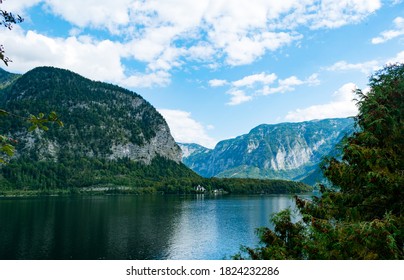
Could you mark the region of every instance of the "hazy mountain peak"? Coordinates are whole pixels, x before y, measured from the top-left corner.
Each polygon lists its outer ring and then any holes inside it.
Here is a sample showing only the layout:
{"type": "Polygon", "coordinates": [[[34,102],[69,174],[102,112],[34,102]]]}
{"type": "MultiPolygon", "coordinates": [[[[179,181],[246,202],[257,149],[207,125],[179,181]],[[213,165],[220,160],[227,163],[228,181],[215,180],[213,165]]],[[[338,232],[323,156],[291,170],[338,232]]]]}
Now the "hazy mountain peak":
{"type": "Polygon", "coordinates": [[[348,134],[352,133],[354,121],[351,117],[341,119],[329,119],[308,121],[297,123],[263,124],[254,128],[247,134],[219,142],[213,150],[205,149],[201,147],[195,148],[186,144],[179,145],[183,151],[183,162],[196,172],[203,176],[232,177],[275,178],[301,180],[310,177],[313,172],[318,172],[318,166],[322,159],[334,150],[335,146],[348,134]]]}

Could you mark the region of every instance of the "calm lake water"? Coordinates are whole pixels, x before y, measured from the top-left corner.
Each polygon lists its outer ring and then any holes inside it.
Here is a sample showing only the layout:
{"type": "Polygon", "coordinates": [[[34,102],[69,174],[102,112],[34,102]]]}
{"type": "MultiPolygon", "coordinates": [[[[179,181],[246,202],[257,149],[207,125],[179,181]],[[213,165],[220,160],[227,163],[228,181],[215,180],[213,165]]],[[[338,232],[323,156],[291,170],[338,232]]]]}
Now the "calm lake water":
{"type": "Polygon", "coordinates": [[[228,258],[238,252],[241,244],[251,246],[258,244],[258,239],[254,232],[257,227],[269,226],[269,214],[294,205],[292,198],[286,195],[266,196],[225,196],[209,197],[201,195],[184,197],[176,196],[156,196],[91,196],[0,199],[0,259],[181,259],[190,260],[194,259],[211,260],[228,258]]]}

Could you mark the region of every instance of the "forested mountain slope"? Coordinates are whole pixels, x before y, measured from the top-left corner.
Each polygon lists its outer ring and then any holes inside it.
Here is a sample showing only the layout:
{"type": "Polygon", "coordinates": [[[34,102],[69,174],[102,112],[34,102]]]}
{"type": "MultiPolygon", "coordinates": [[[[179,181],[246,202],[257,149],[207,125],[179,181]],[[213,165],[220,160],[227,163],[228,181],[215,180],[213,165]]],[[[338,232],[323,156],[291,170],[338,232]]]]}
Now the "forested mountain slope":
{"type": "Polygon", "coordinates": [[[146,177],[156,178],[160,176],[189,177],[198,176],[181,163],[181,152],[170,133],[169,127],[162,116],[145,100],[137,94],[114,85],[92,81],[69,71],[50,67],[36,68],[21,76],[10,74],[2,70],[0,77],[5,86],[0,90],[0,107],[14,115],[0,117],[0,128],[1,132],[18,141],[16,153],[10,163],[2,167],[2,179],[6,184],[20,188],[29,188],[87,186],[101,184],[131,185],[138,180],[146,177]],[[38,130],[29,133],[27,128],[28,124],[18,116],[36,115],[42,112],[47,113],[55,110],[65,127],[52,126],[48,131],[38,130]]]}

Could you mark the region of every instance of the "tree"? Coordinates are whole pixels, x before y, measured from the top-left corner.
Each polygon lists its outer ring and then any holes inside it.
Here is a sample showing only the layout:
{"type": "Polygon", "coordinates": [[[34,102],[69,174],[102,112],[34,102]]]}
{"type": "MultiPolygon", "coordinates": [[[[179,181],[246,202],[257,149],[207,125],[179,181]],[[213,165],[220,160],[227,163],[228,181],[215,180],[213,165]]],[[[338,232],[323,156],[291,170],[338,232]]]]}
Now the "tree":
{"type": "MultiPolygon", "coordinates": [[[[0,9],[0,17],[1,17],[0,21],[0,25],[2,25],[7,28],[11,30],[13,25],[13,24],[17,24],[23,22],[23,18],[21,16],[12,14],[12,13],[0,9]]],[[[5,53],[4,46],[0,44],[0,60],[2,60],[8,67],[8,63],[12,61],[5,55],[5,53]]],[[[0,0],[0,5],[2,2],[2,0],[0,0]]]]}
{"type": "Polygon", "coordinates": [[[404,199],[402,189],[404,185],[404,133],[403,128],[404,100],[404,64],[387,65],[370,77],[370,93],[357,90],[359,112],[356,118],[357,132],[344,140],[342,159],[330,158],[324,161],[323,172],[334,188],[321,187],[321,197],[314,197],[311,201],[295,197],[300,218],[298,222],[293,223],[293,215],[289,209],[276,214],[271,218],[275,229],[263,228],[257,230],[262,246],[255,248],[244,247],[243,252],[235,256],[236,260],[246,257],[256,259],[403,259],[404,233],[404,224],[402,215],[404,199]]]}
{"type": "MultiPolygon", "coordinates": [[[[24,117],[10,113],[0,108],[0,116],[11,116],[13,117],[22,118],[31,124],[29,131],[32,131],[36,129],[48,130],[46,124],[51,122],[56,123],[61,126],[63,126],[62,120],[60,120],[55,112],[51,112],[47,117],[42,113],[38,114],[38,116],[32,115],[28,117],[24,117]]],[[[14,144],[18,142],[16,140],[0,134],[0,164],[5,162],[6,158],[10,157],[14,154],[15,150],[14,144]]],[[[13,24],[24,22],[22,17],[0,9],[0,25],[2,25],[10,30],[12,29],[13,24]]],[[[8,63],[12,62],[5,54],[3,45],[0,45],[0,58],[8,67],[8,63]]],[[[0,4],[3,2],[0,0],[0,4]]]]}
{"type": "MultiPolygon", "coordinates": [[[[23,117],[18,115],[12,114],[0,108],[0,116],[9,116],[22,119],[31,125],[30,126],[27,131],[32,131],[38,129],[46,131],[49,129],[47,125],[49,123],[55,123],[59,125],[59,126],[63,126],[63,122],[59,119],[56,113],[52,111],[47,117],[44,113],[39,113],[38,116],[32,115],[27,117],[23,117]]],[[[6,162],[6,158],[13,156],[15,151],[15,147],[14,146],[18,141],[5,135],[0,135],[0,164],[6,162]]]]}

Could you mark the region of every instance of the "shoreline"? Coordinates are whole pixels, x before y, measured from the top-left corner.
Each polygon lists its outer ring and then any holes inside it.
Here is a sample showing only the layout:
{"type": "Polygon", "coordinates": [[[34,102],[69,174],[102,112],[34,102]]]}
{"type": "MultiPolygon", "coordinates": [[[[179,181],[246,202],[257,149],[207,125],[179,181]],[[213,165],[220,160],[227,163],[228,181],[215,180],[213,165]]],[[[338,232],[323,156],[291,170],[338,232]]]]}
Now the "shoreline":
{"type": "Polygon", "coordinates": [[[80,196],[93,196],[100,195],[98,196],[121,195],[137,195],[141,196],[146,195],[167,195],[171,196],[202,195],[210,197],[229,195],[252,195],[257,196],[261,195],[265,196],[270,195],[291,195],[314,194],[314,191],[290,192],[292,193],[284,192],[262,192],[240,193],[236,192],[230,193],[225,191],[217,193],[213,192],[200,193],[196,192],[184,193],[166,193],[149,188],[130,189],[125,187],[124,189],[110,188],[112,189],[99,188],[77,189],[68,190],[64,189],[48,190],[0,190],[0,199],[7,198],[19,198],[42,197],[57,197],[80,196]]]}

